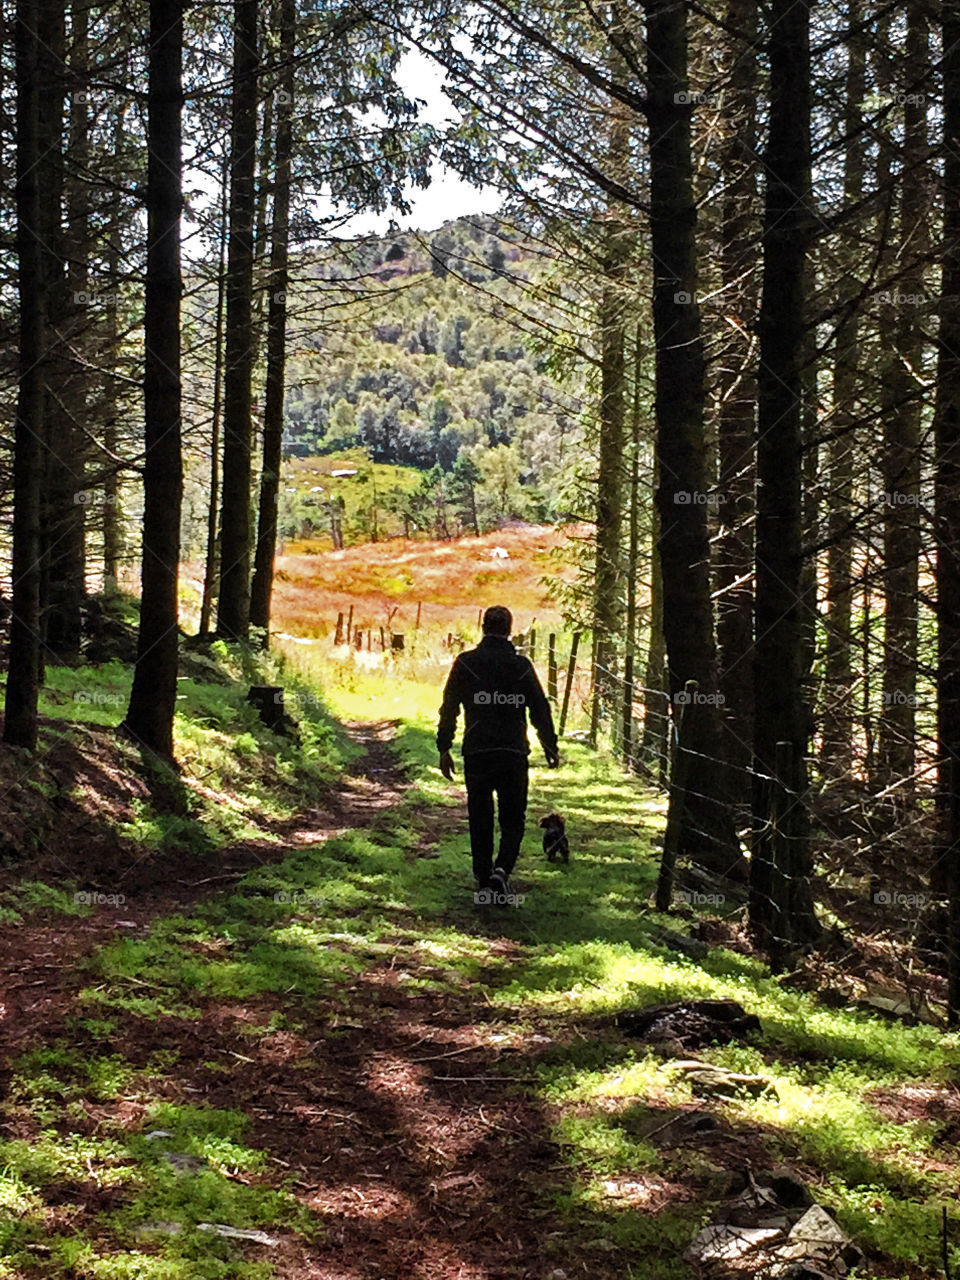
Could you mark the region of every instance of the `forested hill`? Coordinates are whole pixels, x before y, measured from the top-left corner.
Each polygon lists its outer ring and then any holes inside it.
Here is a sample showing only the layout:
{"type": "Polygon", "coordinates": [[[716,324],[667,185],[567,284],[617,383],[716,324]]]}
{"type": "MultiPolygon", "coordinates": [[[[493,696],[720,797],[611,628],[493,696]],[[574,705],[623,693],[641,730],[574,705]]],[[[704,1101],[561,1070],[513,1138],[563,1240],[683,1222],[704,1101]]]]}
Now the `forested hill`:
{"type": "Polygon", "coordinates": [[[285,453],[310,457],[360,445],[375,461],[451,470],[461,453],[474,459],[486,449],[501,449],[501,465],[511,484],[550,487],[578,435],[580,406],[576,387],[560,386],[547,370],[548,353],[534,342],[535,323],[519,313],[534,313],[528,296],[545,267],[541,256],[502,232],[491,218],[454,221],[431,233],[400,233],[383,238],[345,242],[319,260],[301,261],[299,283],[291,286],[291,346],[287,383],[285,453]]]}

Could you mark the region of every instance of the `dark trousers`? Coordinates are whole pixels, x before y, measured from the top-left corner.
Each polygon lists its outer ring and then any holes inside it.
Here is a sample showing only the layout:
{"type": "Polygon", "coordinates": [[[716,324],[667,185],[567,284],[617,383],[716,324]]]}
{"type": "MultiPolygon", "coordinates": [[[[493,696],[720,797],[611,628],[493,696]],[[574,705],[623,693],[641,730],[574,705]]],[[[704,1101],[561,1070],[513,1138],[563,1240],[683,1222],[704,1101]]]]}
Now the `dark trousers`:
{"type": "Polygon", "coordinates": [[[499,851],[495,864],[509,876],[518,858],[524,831],[528,789],[528,761],[526,755],[516,752],[482,752],[464,759],[464,775],[467,792],[469,825],[474,875],[483,886],[493,870],[494,832],[494,793],[497,799],[500,832],[499,851]]]}

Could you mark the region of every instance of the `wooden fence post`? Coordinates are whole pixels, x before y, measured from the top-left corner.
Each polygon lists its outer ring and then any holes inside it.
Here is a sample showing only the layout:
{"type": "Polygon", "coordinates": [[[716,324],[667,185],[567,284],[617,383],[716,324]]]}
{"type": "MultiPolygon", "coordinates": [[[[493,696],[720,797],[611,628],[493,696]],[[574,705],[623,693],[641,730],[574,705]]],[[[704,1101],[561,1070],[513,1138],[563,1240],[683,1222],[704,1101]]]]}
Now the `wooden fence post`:
{"type": "Polygon", "coordinates": [[[346,643],[350,644],[353,626],[353,617],[354,607],[352,603],[349,607],[346,635],[346,643]]]}
{"type": "Polygon", "coordinates": [[[562,737],[565,729],[578,651],[580,640],[580,632],[575,632],[572,638],[572,644],[569,658],[558,732],[558,737],[562,737]]]}
{"type": "Polygon", "coordinates": [[[592,640],[591,661],[591,706],[589,735],[588,742],[594,749],[598,746],[601,703],[600,690],[601,684],[599,668],[600,647],[598,634],[594,631],[592,640]]]}
{"type": "Polygon", "coordinates": [[[536,660],[536,630],[532,626],[527,637],[528,654],[527,655],[532,663],[536,660]]]}
{"type": "Polygon", "coordinates": [[[623,696],[621,708],[621,743],[622,757],[626,767],[631,768],[633,764],[633,730],[634,722],[633,713],[634,691],[634,657],[633,653],[626,653],[624,661],[624,673],[623,696]]]}
{"type": "Polygon", "coordinates": [[[548,663],[547,686],[547,697],[556,705],[558,695],[557,678],[557,663],[556,642],[557,638],[555,633],[550,633],[548,637],[548,663]]]}
{"type": "Polygon", "coordinates": [[[693,718],[692,713],[699,684],[693,680],[686,682],[683,699],[677,698],[679,709],[677,713],[670,774],[668,812],[655,899],[656,910],[667,912],[671,904],[681,828],[681,818],[685,803],[690,756],[686,747],[693,718]]]}
{"type": "Polygon", "coordinates": [[[339,645],[343,643],[343,632],[344,616],[342,611],[339,611],[337,616],[337,620],[335,634],[335,645],[339,645]]]}

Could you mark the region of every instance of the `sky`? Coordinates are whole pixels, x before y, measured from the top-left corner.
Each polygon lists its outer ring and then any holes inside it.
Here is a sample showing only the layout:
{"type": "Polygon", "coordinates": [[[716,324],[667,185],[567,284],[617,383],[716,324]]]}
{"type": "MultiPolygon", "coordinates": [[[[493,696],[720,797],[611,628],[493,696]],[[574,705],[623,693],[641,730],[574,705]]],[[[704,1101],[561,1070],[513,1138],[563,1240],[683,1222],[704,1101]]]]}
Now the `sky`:
{"type": "MultiPolygon", "coordinates": [[[[408,185],[405,192],[412,207],[411,215],[402,216],[394,210],[383,214],[363,213],[349,220],[337,233],[342,237],[367,234],[386,235],[392,222],[401,228],[425,231],[435,230],[449,220],[463,216],[494,213],[499,207],[502,195],[493,188],[477,188],[442,166],[434,165],[430,186],[424,191],[408,185]]],[[[444,73],[432,60],[416,50],[410,50],[401,60],[398,77],[407,92],[424,103],[420,117],[438,126],[452,118],[452,108],[442,89],[444,73]]]]}

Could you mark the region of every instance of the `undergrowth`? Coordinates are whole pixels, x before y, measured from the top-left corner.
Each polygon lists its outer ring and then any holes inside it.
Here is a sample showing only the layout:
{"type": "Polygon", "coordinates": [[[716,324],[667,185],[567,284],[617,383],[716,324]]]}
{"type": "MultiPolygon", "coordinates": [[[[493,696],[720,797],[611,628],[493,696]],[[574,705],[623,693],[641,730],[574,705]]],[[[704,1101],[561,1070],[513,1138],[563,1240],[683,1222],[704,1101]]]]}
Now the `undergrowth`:
{"type": "MultiPolygon", "coordinates": [[[[875,1104],[877,1089],[895,1097],[910,1085],[952,1095],[960,1058],[956,1034],[880,1020],[853,1008],[825,1008],[812,995],[785,988],[754,958],[717,947],[696,963],[662,944],[663,929],[679,923],[650,907],[664,802],[579,743],[564,744],[562,769],[548,772],[534,757],[531,818],[554,808],[565,813],[573,855],[570,867],[549,865],[529,845],[514,880],[523,907],[490,913],[474,907],[460,786],[442,781],[431,734],[438,690],[407,681],[394,684],[387,708],[362,683],[327,694],[337,714],[399,720],[394,747],[412,785],[367,825],[298,847],[187,912],[162,917],[98,949],[87,959],[69,1036],[19,1057],[5,1107],[0,1169],[0,1275],[261,1280],[272,1274],[269,1252],[199,1230],[202,1221],[315,1239],[322,1228],[261,1150],[247,1144],[244,1114],[169,1100],[180,1037],[225,1002],[256,1005],[248,1052],[309,1017],[324,1017],[331,1038],[345,1019],[370,1016],[358,995],[371,968],[389,964],[399,986],[459,999],[520,1039],[504,1087],[530,1090],[544,1108],[563,1170],[563,1191],[544,1193],[566,1229],[543,1240],[545,1270],[605,1251],[626,1277],[690,1280],[682,1252],[722,1193],[728,1165],[708,1148],[674,1149],[657,1141],[666,1119],[692,1100],[688,1084],[665,1062],[615,1030],[617,1011],[694,995],[737,999],[761,1020],[762,1032],[743,1044],[708,1048],[701,1058],[768,1077],[776,1093],[756,1100],[703,1102],[734,1136],[761,1140],[771,1163],[788,1162],[872,1257],[871,1280],[940,1274],[940,1206],[955,1194],[960,1155],[949,1121],[892,1119],[875,1104]],[[168,1054],[136,1065],[116,1050],[116,1030],[159,1018],[177,1028],[168,1054]],[[94,1179],[101,1205],[81,1214],[79,1190],[94,1179]],[[170,1150],[190,1158],[186,1172],[165,1158],[170,1150]]],[[[188,786],[233,793],[240,819],[262,830],[340,768],[350,749],[319,701],[298,745],[265,736],[242,701],[242,686],[184,683],[178,730],[188,786]]],[[[214,658],[235,680],[290,684],[288,669],[222,650],[214,658]]],[[[2,903],[12,929],[36,901],[70,907],[58,888],[24,880],[2,903]]],[[[170,831],[144,810],[136,837],[146,847],[170,831]]],[[[230,819],[196,813],[212,842],[226,838],[230,819]]],[[[244,1067],[227,1053],[207,1064],[227,1081],[244,1067]]]]}

